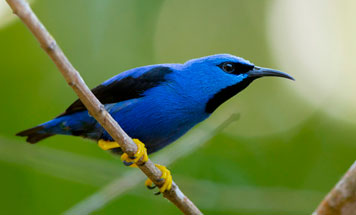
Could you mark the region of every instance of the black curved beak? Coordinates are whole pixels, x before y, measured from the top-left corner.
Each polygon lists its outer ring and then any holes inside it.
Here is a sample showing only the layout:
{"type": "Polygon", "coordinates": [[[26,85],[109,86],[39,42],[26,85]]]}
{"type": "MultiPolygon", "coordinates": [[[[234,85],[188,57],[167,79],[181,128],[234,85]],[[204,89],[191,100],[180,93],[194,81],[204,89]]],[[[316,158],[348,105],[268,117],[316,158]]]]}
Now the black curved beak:
{"type": "Polygon", "coordinates": [[[272,76],[286,78],[294,81],[295,80],[293,77],[286,73],[276,70],[267,68],[263,68],[255,66],[254,69],[253,69],[248,72],[247,71],[248,77],[254,78],[258,78],[266,76],[272,76]]]}

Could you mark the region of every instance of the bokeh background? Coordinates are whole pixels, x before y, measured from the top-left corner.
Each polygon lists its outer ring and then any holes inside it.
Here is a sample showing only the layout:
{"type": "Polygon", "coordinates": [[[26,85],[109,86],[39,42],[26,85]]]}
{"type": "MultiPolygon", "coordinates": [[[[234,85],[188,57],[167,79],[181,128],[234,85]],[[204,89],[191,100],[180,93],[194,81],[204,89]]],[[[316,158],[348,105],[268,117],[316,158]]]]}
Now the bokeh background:
{"type": "MultiPolygon", "coordinates": [[[[310,214],[356,158],[356,41],[356,24],[354,14],[356,4],[355,0],[194,0],[119,0],[31,0],[31,6],[50,31],[89,86],[93,87],[112,76],[130,68],[149,64],[178,62],[182,63],[192,58],[218,53],[229,53],[243,57],[260,66],[280,69],[296,78],[295,82],[274,78],[267,78],[256,81],[247,89],[219,108],[210,119],[191,131],[180,141],[155,154],[152,158],[170,166],[174,178],[181,188],[205,214],[268,215],[293,215],[310,214]],[[238,112],[241,118],[230,123],[223,129],[216,129],[225,120],[238,112]]],[[[46,54],[42,51],[34,38],[19,20],[12,14],[4,1],[0,1],[0,122],[0,214],[166,214],[181,214],[172,204],[160,197],[155,196],[142,185],[143,176],[136,170],[124,167],[118,159],[98,148],[95,143],[75,137],[57,136],[34,145],[28,145],[24,140],[14,136],[16,132],[48,120],[62,112],[76,97],[46,54]]]]}

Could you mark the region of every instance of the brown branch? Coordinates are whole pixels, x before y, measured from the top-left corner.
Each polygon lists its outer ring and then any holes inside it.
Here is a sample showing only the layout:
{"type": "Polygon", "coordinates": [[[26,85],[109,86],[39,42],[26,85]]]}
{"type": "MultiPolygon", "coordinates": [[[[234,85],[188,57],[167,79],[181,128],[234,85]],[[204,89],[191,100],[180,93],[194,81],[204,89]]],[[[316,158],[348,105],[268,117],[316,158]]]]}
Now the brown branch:
{"type": "MultiPolygon", "coordinates": [[[[118,124],[105,109],[104,107],[88,88],[80,75],[66,57],[54,39],[39,20],[25,0],[7,0],[14,13],[21,19],[38,40],[41,46],[51,58],[58,68],[67,82],[73,89],[93,117],[100,123],[116,142],[118,142],[124,152],[133,157],[137,149],[136,145],[132,140],[122,129],[118,124]]],[[[185,214],[202,214],[199,210],[179,189],[177,185],[173,182],[172,189],[163,193],[164,196],[173,203],[185,214]]],[[[143,164],[139,161],[138,165],[144,174],[154,182],[157,186],[161,186],[165,182],[159,180],[162,174],[160,170],[156,167],[152,161],[149,160],[143,164]]]]}
{"type": "Polygon", "coordinates": [[[335,186],[331,191],[325,198],[321,203],[316,210],[313,215],[356,215],[356,161],[343,177],[335,186]]]}

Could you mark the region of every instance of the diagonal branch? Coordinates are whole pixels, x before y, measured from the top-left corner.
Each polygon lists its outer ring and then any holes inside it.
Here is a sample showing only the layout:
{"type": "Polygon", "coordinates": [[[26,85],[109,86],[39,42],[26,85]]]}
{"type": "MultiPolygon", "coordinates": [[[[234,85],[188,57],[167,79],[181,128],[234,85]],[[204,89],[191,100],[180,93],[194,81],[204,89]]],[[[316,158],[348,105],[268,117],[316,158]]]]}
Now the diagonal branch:
{"type": "Polygon", "coordinates": [[[343,177],[335,186],[320,204],[317,209],[312,215],[355,215],[356,213],[356,161],[354,163],[343,177]]]}
{"type": "MultiPolygon", "coordinates": [[[[134,156],[137,149],[136,145],[132,140],[122,129],[118,124],[105,109],[104,107],[88,88],[80,75],[66,57],[54,39],[39,20],[25,0],[7,0],[14,13],[20,18],[34,35],[39,42],[41,46],[51,58],[67,82],[73,89],[90,113],[105,129],[129,156],[134,156]]],[[[163,193],[164,196],[173,203],[185,214],[202,214],[199,210],[180,190],[177,185],[173,182],[172,189],[163,193]]],[[[152,161],[149,160],[142,165],[138,165],[142,172],[158,186],[162,185],[164,181],[159,180],[162,174],[160,170],[156,167],[152,161]]]]}
{"type": "MultiPolygon", "coordinates": [[[[120,176],[110,183],[103,187],[95,193],[89,196],[76,204],[71,208],[64,213],[64,215],[79,215],[90,214],[94,211],[98,210],[103,207],[111,201],[134,187],[143,180],[141,177],[137,176],[137,172],[131,172],[133,171],[125,173],[127,174],[120,176]]],[[[184,156],[186,156],[196,150],[225,128],[231,123],[239,119],[240,115],[238,114],[233,114],[216,127],[216,125],[207,126],[207,124],[202,125],[197,128],[193,133],[194,134],[187,135],[180,139],[180,144],[176,144],[166,150],[167,153],[163,154],[154,155],[153,159],[157,161],[168,165],[174,162],[184,156]]]]}

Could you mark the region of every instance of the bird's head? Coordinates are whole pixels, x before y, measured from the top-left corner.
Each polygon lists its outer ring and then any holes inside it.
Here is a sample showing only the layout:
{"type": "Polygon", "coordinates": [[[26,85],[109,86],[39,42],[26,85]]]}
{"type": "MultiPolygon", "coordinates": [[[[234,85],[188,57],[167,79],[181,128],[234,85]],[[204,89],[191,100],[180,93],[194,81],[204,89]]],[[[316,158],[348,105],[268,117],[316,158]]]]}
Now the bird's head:
{"type": "Polygon", "coordinates": [[[270,76],[280,77],[294,80],[294,78],[287,74],[273,69],[259,67],[242,58],[227,54],[218,54],[188,61],[184,64],[184,68],[189,72],[190,82],[198,92],[200,96],[204,97],[207,96],[205,107],[205,112],[212,113],[217,107],[244,89],[253,81],[261,77],[270,76]]]}

